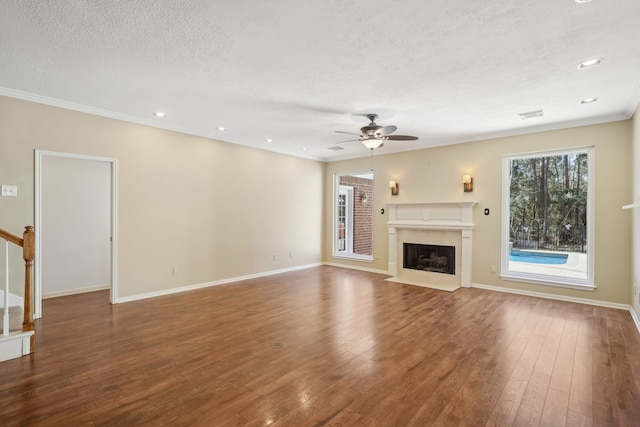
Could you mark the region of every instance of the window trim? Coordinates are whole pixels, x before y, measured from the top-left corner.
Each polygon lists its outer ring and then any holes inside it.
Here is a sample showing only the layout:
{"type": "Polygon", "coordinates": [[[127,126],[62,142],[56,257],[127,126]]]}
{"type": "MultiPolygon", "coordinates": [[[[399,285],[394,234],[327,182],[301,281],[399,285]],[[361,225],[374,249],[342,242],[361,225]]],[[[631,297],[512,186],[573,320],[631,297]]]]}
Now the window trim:
{"type": "Polygon", "coordinates": [[[504,280],[529,283],[541,285],[592,291],[596,289],[595,282],[595,184],[595,149],[593,145],[580,147],[503,155],[502,166],[502,207],[501,230],[501,267],[500,278],[504,280]],[[587,222],[586,226],[587,236],[587,279],[519,272],[509,270],[509,236],[510,198],[509,175],[511,171],[510,161],[525,158],[558,156],[578,153],[587,153],[588,172],[587,195],[587,222]]]}
{"type": "MultiPolygon", "coordinates": [[[[338,198],[335,200],[339,200],[339,196],[345,194],[345,250],[340,250],[336,241],[336,253],[340,255],[349,255],[353,254],[353,236],[354,222],[353,215],[348,213],[354,209],[354,190],[353,186],[343,185],[338,184],[338,198]]],[[[337,225],[339,216],[336,210],[336,223],[337,225]]],[[[336,230],[337,233],[340,230],[336,230]]]]}

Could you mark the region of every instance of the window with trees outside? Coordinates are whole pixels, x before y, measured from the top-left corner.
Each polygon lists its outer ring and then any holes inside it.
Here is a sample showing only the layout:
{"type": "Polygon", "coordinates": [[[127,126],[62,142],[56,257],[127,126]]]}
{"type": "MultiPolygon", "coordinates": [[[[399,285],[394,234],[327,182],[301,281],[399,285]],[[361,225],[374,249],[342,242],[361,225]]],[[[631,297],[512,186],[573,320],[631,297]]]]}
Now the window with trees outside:
{"type": "Polygon", "coordinates": [[[373,184],[373,171],[368,172],[339,174],[334,175],[334,199],[333,256],[369,261],[373,261],[373,207],[374,203],[373,184]]]}
{"type": "Polygon", "coordinates": [[[503,161],[503,225],[501,277],[505,279],[592,290],[594,286],[593,265],[594,210],[593,195],[594,154],[592,147],[539,153],[504,156],[503,161]]]}

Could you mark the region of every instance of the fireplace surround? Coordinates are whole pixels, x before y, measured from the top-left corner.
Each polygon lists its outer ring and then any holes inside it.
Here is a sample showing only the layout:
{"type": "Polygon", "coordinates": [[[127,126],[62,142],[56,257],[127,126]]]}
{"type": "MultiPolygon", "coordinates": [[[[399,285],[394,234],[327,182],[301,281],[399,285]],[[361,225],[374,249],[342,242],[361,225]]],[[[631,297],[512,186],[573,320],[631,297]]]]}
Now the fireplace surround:
{"type": "Polygon", "coordinates": [[[443,203],[408,203],[388,204],[389,259],[388,266],[389,281],[421,286],[449,291],[453,291],[461,287],[471,287],[472,247],[472,234],[474,226],[472,217],[474,202],[445,202],[443,203]],[[419,270],[404,267],[403,262],[404,243],[454,247],[454,263],[453,268],[454,274],[443,274],[437,271],[419,270]]]}

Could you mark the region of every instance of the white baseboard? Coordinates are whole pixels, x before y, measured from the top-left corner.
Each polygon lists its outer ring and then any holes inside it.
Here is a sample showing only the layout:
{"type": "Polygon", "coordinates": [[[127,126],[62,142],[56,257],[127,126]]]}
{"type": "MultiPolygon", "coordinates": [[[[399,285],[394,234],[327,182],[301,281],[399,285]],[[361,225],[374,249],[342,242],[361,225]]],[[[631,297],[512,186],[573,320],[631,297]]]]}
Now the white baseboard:
{"type": "Polygon", "coordinates": [[[78,289],[73,289],[55,292],[47,293],[42,295],[42,299],[46,299],[59,297],[78,294],[110,289],[110,284],[104,284],[106,285],[101,285],[84,288],[78,289]]]}
{"type": "Polygon", "coordinates": [[[521,295],[537,297],[584,304],[619,309],[628,310],[630,305],[609,302],[583,298],[566,296],[533,291],[529,291],[517,289],[494,286],[472,283],[472,287],[476,288],[521,295]]]}
{"type": "Polygon", "coordinates": [[[640,320],[637,314],[633,309],[634,308],[630,307],[629,310],[631,314],[632,318],[639,333],[640,335],[640,320]]]}
{"type": "Polygon", "coordinates": [[[640,335],[640,320],[633,309],[630,305],[596,300],[584,298],[566,296],[539,292],[500,287],[480,284],[476,283],[472,283],[472,287],[482,289],[500,292],[522,295],[569,302],[623,310],[629,311],[637,329],[640,335]]]}
{"type": "Polygon", "coordinates": [[[323,262],[322,265],[332,266],[334,267],[350,269],[355,270],[368,272],[380,274],[389,275],[387,270],[382,270],[364,267],[344,264],[331,262],[323,262]]]}
{"type": "Polygon", "coordinates": [[[146,299],[194,290],[220,285],[268,276],[316,267],[322,265],[321,263],[314,263],[301,266],[294,267],[242,276],[225,279],[209,282],[185,286],[158,291],[117,298],[115,303],[122,303],[146,299]]]}

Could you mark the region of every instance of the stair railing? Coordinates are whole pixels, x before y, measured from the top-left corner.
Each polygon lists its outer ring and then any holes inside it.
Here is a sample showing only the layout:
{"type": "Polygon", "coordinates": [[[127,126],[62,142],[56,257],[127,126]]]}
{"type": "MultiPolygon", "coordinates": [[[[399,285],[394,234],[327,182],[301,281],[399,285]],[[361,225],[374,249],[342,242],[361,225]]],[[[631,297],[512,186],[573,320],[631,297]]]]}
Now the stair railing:
{"type": "MultiPolygon", "coordinates": [[[[9,329],[9,243],[15,244],[23,248],[23,258],[25,262],[24,306],[23,308],[24,316],[22,327],[23,332],[35,331],[35,326],[33,318],[33,263],[35,256],[35,236],[33,226],[26,226],[22,239],[0,228],[0,238],[5,239],[5,274],[4,301],[3,334],[8,335],[9,329]]],[[[30,341],[30,353],[33,353],[35,349],[35,336],[31,334],[30,341]]]]}

